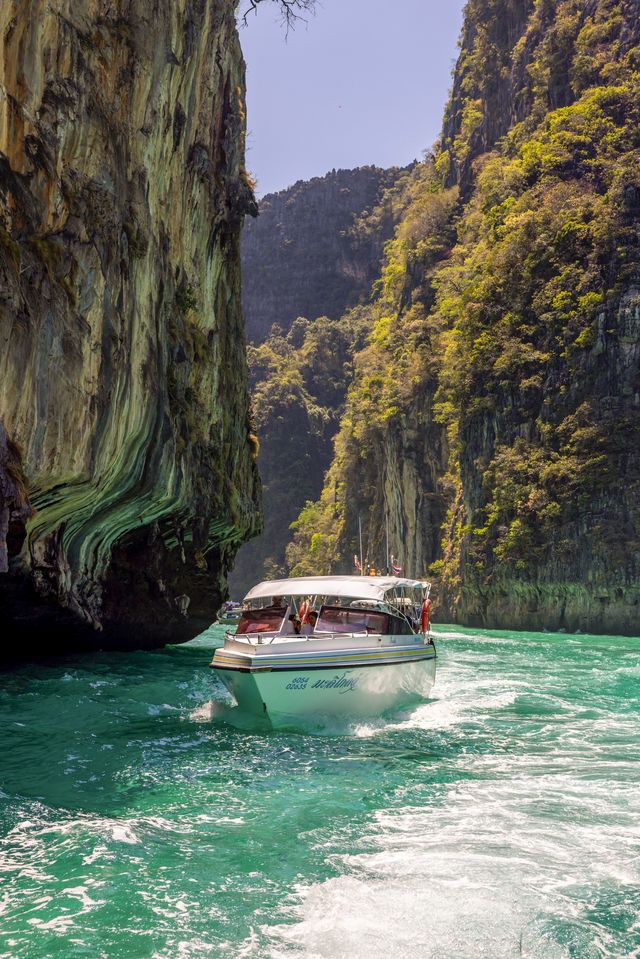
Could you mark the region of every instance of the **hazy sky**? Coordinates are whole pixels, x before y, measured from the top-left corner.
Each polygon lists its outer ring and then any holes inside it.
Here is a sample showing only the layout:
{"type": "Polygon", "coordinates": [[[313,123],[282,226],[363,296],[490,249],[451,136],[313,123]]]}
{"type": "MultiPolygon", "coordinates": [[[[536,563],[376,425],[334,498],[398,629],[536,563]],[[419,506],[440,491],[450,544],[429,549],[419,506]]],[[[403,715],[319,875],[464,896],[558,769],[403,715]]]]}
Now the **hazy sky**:
{"type": "Polygon", "coordinates": [[[319,0],[315,14],[286,36],[274,2],[263,2],[239,34],[247,63],[248,142],[247,165],[258,181],[258,195],[285,188],[298,180],[324,174],[333,168],[350,168],[367,164],[382,166],[403,165],[421,156],[438,136],[456,54],[464,0],[319,0]]]}

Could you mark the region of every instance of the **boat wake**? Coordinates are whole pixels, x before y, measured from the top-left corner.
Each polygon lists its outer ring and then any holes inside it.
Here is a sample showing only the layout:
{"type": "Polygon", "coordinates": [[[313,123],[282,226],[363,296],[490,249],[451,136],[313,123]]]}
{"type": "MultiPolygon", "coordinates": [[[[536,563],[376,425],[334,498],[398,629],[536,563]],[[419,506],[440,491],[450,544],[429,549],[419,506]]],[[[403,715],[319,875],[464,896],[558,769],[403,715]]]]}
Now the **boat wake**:
{"type": "Polygon", "coordinates": [[[214,723],[227,724],[236,729],[261,732],[269,732],[272,728],[270,723],[253,714],[246,712],[234,703],[215,700],[211,700],[190,711],[188,715],[189,720],[198,723],[214,723]]]}
{"type": "Polygon", "coordinates": [[[330,856],[334,875],[317,883],[300,883],[280,905],[279,920],[262,925],[245,955],[284,959],[337,959],[348,956],[370,959],[477,959],[638,959],[640,955],[640,807],[632,754],[618,748],[638,731],[637,715],[629,712],[633,705],[611,695],[602,680],[617,686],[621,668],[627,681],[638,664],[591,663],[592,694],[584,700],[583,679],[565,672],[562,683],[531,684],[531,674],[537,667],[530,650],[513,649],[510,669],[484,671],[459,654],[455,670],[440,669],[435,699],[392,717],[358,724],[351,730],[358,740],[377,742],[378,755],[385,756],[391,743],[412,760],[403,785],[378,795],[372,823],[351,852],[330,856]]]}
{"type": "Polygon", "coordinates": [[[0,697],[0,715],[8,748],[0,752],[0,874],[2,878],[0,956],[40,959],[94,955],[136,956],[160,959],[409,959],[640,959],[640,739],[637,640],[573,641],[522,633],[483,645],[484,633],[438,640],[439,666],[434,698],[374,718],[352,719],[318,715],[283,729],[263,728],[255,715],[242,712],[203,668],[203,649],[180,646],[161,652],[76,658],[59,667],[32,667],[9,675],[0,697]]]}

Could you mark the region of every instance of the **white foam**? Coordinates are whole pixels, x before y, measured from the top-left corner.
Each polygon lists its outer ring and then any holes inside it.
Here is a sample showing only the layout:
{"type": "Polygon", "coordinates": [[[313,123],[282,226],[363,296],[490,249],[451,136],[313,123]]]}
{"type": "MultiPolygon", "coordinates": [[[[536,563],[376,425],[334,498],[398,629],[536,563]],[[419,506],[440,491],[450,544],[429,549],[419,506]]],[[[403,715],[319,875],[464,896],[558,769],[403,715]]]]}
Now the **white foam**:
{"type": "MultiPolygon", "coordinates": [[[[601,929],[590,917],[592,903],[611,889],[637,889],[640,879],[640,799],[636,781],[611,778],[621,762],[612,763],[611,773],[593,765],[593,751],[600,749],[599,733],[589,723],[575,745],[538,756],[517,748],[456,757],[475,778],[463,779],[434,793],[428,807],[380,809],[372,814],[371,830],[359,843],[366,851],[329,856],[336,875],[325,881],[295,889],[294,900],[280,903],[281,922],[261,926],[262,944],[247,956],[302,959],[454,959],[527,957],[531,959],[622,958],[614,935],[601,929]],[[571,940],[556,937],[554,929],[572,926],[571,940]],[[564,942],[578,943],[576,951],[564,942]]],[[[467,704],[439,702],[418,708],[392,728],[430,728],[435,706],[458,717],[468,715],[467,704]]],[[[513,702],[515,690],[483,691],[481,708],[498,709],[513,702]]],[[[616,728],[621,717],[609,717],[609,724],[616,728]]]]}

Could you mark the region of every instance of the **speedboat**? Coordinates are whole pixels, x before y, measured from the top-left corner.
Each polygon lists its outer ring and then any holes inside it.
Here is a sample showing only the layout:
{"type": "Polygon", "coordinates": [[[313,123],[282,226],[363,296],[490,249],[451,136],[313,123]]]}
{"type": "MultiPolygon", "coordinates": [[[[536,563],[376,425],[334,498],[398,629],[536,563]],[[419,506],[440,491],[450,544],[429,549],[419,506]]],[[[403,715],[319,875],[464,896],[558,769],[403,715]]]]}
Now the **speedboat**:
{"type": "Polygon", "coordinates": [[[298,717],[337,715],[358,718],[371,717],[428,696],[435,680],[436,651],[431,634],[429,583],[395,577],[371,576],[326,576],[265,581],[251,589],[244,600],[236,633],[226,632],[224,644],[216,650],[210,666],[242,710],[268,719],[272,725],[280,725],[298,717]]]}
{"type": "Polygon", "coordinates": [[[232,601],[226,601],[218,611],[216,620],[214,625],[237,625],[240,620],[242,612],[242,604],[232,601]]]}

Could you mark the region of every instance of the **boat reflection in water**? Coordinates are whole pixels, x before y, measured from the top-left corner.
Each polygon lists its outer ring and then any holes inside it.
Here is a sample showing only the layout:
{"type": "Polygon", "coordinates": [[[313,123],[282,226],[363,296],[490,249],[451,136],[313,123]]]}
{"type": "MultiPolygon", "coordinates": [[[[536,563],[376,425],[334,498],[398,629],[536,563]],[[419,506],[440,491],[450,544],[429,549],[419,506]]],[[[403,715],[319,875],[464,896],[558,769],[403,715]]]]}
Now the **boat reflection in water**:
{"type": "Polygon", "coordinates": [[[223,646],[216,651],[210,665],[242,710],[267,719],[274,725],[282,725],[302,716],[334,715],[358,718],[371,717],[427,697],[435,680],[436,652],[430,631],[430,583],[395,577],[359,576],[329,576],[269,581],[258,584],[246,595],[236,633],[227,632],[223,646]]]}

